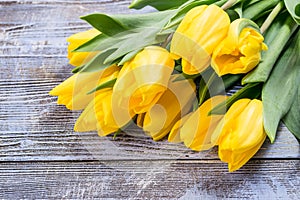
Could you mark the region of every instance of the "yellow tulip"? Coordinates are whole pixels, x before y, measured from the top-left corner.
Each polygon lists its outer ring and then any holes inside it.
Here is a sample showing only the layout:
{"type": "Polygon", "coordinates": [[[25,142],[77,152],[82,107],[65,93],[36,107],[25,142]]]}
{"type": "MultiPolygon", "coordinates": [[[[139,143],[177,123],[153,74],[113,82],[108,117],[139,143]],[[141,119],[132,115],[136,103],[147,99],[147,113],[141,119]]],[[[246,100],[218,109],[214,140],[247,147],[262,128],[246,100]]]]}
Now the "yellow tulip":
{"type": "Polygon", "coordinates": [[[68,51],[68,55],[69,63],[74,66],[78,66],[82,65],[86,63],[91,59],[98,53],[96,52],[71,52],[74,50],[78,47],[92,39],[96,36],[102,33],[95,29],[93,29],[86,31],[77,33],[70,36],[67,40],[69,42],[68,51]]]}
{"type": "Polygon", "coordinates": [[[213,140],[217,141],[219,146],[219,156],[222,161],[228,163],[228,167],[230,172],[237,170],[241,167],[259,150],[263,143],[266,137],[266,134],[263,127],[263,108],[262,101],[254,99],[255,100],[245,99],[240,99],[233,104],[224,116],[222,126],[218,127],[214,134],[213,140]]]}
{"type": "Polygon", "coordinates": [[[112,88],[106,88],[101,90],[97,91],[95,97],[89,104],[77,120],[75,126],[74,125],[74,130],[78,132],[92,131],[97,130],[99,136],[105,136],[109,134],[113,133],[117,131],[125,125],[125,124],[121,125],[116,122],[115,119],[115,113],[113,112],[112,105],[112,88]]]}
{"type": "Polygon", "coordinates": [[[183,141],[186,146],[196,151],[207,150],[214,146],[216,144],[213,142],[211,142],[211,137],[214,131],[221,119],[222,119],[223,115],[208,115],[211,110],[217,105],[222,102],[226,100],[227,96],[223,96],[215,96],[211,98],[206,101],[194,112],[181,124],[176,134],[180,134],[180,140],[183,141]]]}
{"type": "MultiPolygon", "coordinates": [[[[94,110],[95,110],[97,121],[97,127],[98,135],[101,136],[105,136],[109,134],[113,133],[117,131],[125,125],[126,124],[118,124],[115,119],[116,112],[115,114],[112,108],[112,89],[109,89],[104,92],[98,92],[98,93],[95,98],[94,110]]],[[[133,117],[133,115],[130,116],[133,117]]]]}
{"type": "Polygon", "coordinates": [[[192,112],[188,113],[188,114],[184,116],[176,122],[170,131],[169,135],[168,136],[168,141],[174,143],[178,143],[182,142],[181,138],[180,137],[180,130],[185,122],[186,122],[193,113],[194,112],[192,112]]]}
{"type": "Polygon", "coordinates": [[[166,49],[156,46],[149,46],[140,52],[130,61],[124,64],[116,82],[113,89],[114,93],[113,98],[114,104],[118,107],[126,108],[129,110],[133,110],[136,114],[140,114],[145,112],[158,101],[162,94],[166,91],[168,84],[169,79],[174,67],[175,63],[170,53],[166,49]]]}
{"type": "Polygon", "coordinates": [[[170,52],[182,58],[182,68],[184,73],[191,75],[200,73],[206,69],[210,65],[210,61],[211,55],[216,46],[226,37],[230,24],[230,19],[226,12],[219,7],[215,5],[202,5],[196,7],[192,9],[187,13],[175,32],[171,41],[170,52]]]}
{"type": "MultiPolygon", "coordinates": [[[[188,113],[192,107],[193,103],[196,99],[195,94],[195,85],[192,81],[188,80],[178,81],[172,82],[176,76],[173,76],[168,86],[168,88],[155,105],[152,106],[145,114],[141,114],[143,118],[142,126],[144,131],[150,135],[155,141],[161,139],[168,134],[173,126],[180,118],[188,113]]],[[[138,123],[141,124],[141,122],[138,123]]]]}
{"type": "MultiPolygon", "coordinates": [[[[74,127],[74,131],[78,132],[82,132],[93,131],[97,130],[97,121],[96,110],[94,109],[95,101],[95,97],[86,107],[82,113],[77,120],[74,127]]],[[[106,92],[107,89],[104,89],[101,91],[106,92]]]]}
{"type": "Polygon", "coordinates": [[[145,115],[147,113],[141,113],[143,114],[139,114],[137,115],[136,124],[138,127],[143,128],[143,124],[145,115]]]}
{"type": "Polygon", "coordinates": [[[260,34],[258,30],[250,27],[246,27],[239,31],[239,25],[246,19],[237,19],[231,23],[228,33],[228,35],[216,48],[213,53],[212,57],[212,61],[211,65],[219,76],[227,74],[231,74],[246,73],[253,69],[260,61],[261,57],[261,50],[267,50],[267,46],[263,43],[264,37],[260,34]]]}
{"type": "Polygon", "coordinates": [[[104,83],[117,77],[120,67],[114,65],[109,67],[104,70],[96,72],[91,72],[77,73],[73,75],[50,91],[49,94],[54,96],[58,96],[58,100],[57,103],[60,104],[65,105],[68,109],[73,110],[79,110],[84,109],[93,98],[95,94],[86,94],[90,91],[95,88],[98,84],[104,83]]]}

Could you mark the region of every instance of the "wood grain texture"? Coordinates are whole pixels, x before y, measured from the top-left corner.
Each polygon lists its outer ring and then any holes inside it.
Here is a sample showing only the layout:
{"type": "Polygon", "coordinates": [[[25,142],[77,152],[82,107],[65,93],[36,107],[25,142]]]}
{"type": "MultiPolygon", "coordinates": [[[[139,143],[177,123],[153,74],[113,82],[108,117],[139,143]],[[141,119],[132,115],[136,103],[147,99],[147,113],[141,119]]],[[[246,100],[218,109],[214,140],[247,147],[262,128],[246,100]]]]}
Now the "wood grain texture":
{"type": "Polygon", "coordinates": [[[47,162],[3,163],[0,167],[1,172],[0,177],[0,187],[1,189],[0,198],[11,199],[19,198],[26,199],[38,198],[42,199],[46,198],[57,199],[87,199],[85,198],[123,199],[211,199],[298,199],[298,189],[300,186],[300,161],[252,161],[244,168],[234,173],[228,173],[224,167],[224,164],[214,161],[183,161],[171,162],[163,161],[103,162],[71,162],[73,163],[47,162]],[[283,167],[286,171],[280,171],[283,167]]]}
{"type": "Polygon", "coordinates": [[[111,1],[107,0],[90,0],[86,1],[72,0],[0,0],[0,163],[0,199],[60,198],[65,199],[99,198],[128,199],[160,198],[171,199],[182,197],[182,199],[250,198],[257,199],[275,198],[282,199],[297,199],[299,193],[295,188],[299,187],[299,159],[300,151],[298,143],[285,127],[281,125],[276,142],[272,144],[267,140],[261,149],[249,163],[236,173],[227,173],[227,165],[218,161],[217,148],[204,152],[193,152],[187,149],[181,144],[170,144],[165,141],[155,142],[148,138],[141,130],[131,127],[114,140],[110,137],[99,138],[95,132],[77,133],[73,132],[73,126],[80,112],[72,112],[56,104],[56,97],[49,96],[48,92],[55,86],[71,75],[66,54],[66,36],[91,28],[78,17],[95,12],[116,13],[134,13],[147,12],[152,9],[137,11],[127,10],[130,0],[111,1]]]}

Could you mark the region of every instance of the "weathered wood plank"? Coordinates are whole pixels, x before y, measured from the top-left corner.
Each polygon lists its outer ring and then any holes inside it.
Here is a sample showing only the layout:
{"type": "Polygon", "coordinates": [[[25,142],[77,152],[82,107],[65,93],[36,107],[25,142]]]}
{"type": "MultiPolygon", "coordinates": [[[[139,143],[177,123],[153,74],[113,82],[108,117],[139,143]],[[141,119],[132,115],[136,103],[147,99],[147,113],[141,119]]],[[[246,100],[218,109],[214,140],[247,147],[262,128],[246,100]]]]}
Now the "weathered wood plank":
{"type": "Polygon", "coordinates": [[[108,13],[106,14],[125,13],[135,13],[146,12],[144,11],[140,11],[130,10],[127,8],[131,1],[130,0],[114,1],[105,0],[99,1],[85,1],[85,2],[73,0],[68,1],[38,1],[21,1],[0,1],[0,14],[1,18],[0,23],[0,59],[3,55],[13,57],[37,57],[45,56],[60,57],[65,56],[66,44],[66,38],[72,34],[81,31],[91,28],[92,27],[79,18],[81,16],[97,12],[108,13]]]}
{"type": "MultiPolygon", "coordinates": [[[[70,34],[87,28],[88,26],[75,15],[87,14],[98,10],[98,1],[90,1],[84,4],[72,0],[68,1],[54,1],[50,3],[46,1],[5,1],[1,10],[2,22],[0,42],[5,45],[0,46],[1,57],[0,62],[1,67],[0,80],[0,131],[1,135],[0,154],[0,160],[6,161],[39,160],[106,160],[123,158],[130,159],[149,159],[153,158],[166,159],[176,159],[180,157],[213,159],[217,158],[216,149],[203,153],[194,153],[186,149],[181,145],[177,145],[160,142],[156,143],[145,137],[140,131],[134,130],[126,131],[130,136],[120,137],[115,140],[108,138],[100,138],[94,133],[74,133],[72,128],[79,112],[69,112],[61,106],[55,106],[56,98],[48,95],[49,90],[72,74],[68,72],[73,68],[67,64],[66,53],[66,43],[65,38],[70,34]],[[112,144],[115,148],[107,157],[106,143],[112,144]],[[120,154],[116,149],[120,150],[127,155],[120,154]],[[133,138],[132,134],[141,136],[133,138]],[[44,19],[48,19],[46,24],[44,19]]],[[[281,127],[282,130],[276,143],[272,145],[267,141],[262,150],[256,155],[260,158],[299,158],[299,146],[295,139],[289,134],[285,127],[281,127]]],[[[132,12],[126,8],[130,1],[100,1],[99,10],[103,12],[112,13],[132,12]]]]}
{"type": "Polygon", "coordinates": [[[197,153],[190,151],[181,145],[170,144],[165,141],[155,143],[136,128],[130,128],[126,131],[127,135],[121,135],[114,140],[110,137],[100,138],[95,132],[83,133],[75,133],[72,127],[80,112],[71,112],[55,104],[56,98],[48,96],[48,91],[70,75],[71,66],[67,64],[66,53],[66,37],[74,33],[88,29],[89,26],[78,17],[95,12],[116,13],[131,13],[148,12],[127,10],[130,0],[90,0],[86,1],[72,0],[0,0],[0,144],[0,199],[72,199],[95,198],[130,199],[172,199],[176,198],[187,199],[298,199],[300,156],[299,145],[285,127],[281,125],[277,141],[271,145],[268,140],[255,157],[241,169],[234,173],[227,173],[227,166],[217,159],[217,148],[207,152],[197,153]]]}
{"type": "Polygon", "coordinates": [[[252,161],[240,170],[234,173],[228,173],[223,163],[212,161],[183,161],[174,162],[158,161],[147,162],[143,161],[127,162],[35,162],[9,163],[1,163],[0,168],[0,199],[30,199],[34,198],[45,199],[84,199],[89,198],[138,199],[226,199],[298,199],[300,194],[298,189],[300,186],[300,160],[282,161],[270,160],[266,161],[260,160],[252,161]]]}
{"type": "MultiPolygon", "coordinates": [[[[175,159],[184,157],[192,159],[217,159],[216,148],[211,151],[199,153],[195,153],[187,149],[182,145],[169,144],[165,141],[159,142],[154,142],[145,136],[142,132],[135,129],[126,130],[128,136],[121,136],[114,140],[110,137],[103,138],[99,138],[95,132],[87,133],[75,133],[72,128],[80,112],[73,112],[69,111],[62,106],[56,105],[56,97],[51,97],[47,94],[53,87],[72,74],[69,72],[72,67],[68,65],[66,58],[49,58],[45,59],[37,58],[12,58],[8,57],[0,60],[0,65],[4,66],[0,78],[0,160],[5,161],[42,160],[97,160],[140,159],[175,159]],[[115,148],[107,148],[110,145],[115,148]]],[[[278,140],[272,145],[267,141],[260,152],[255,156],[258,158],[299,158],[299,144],[283,125],[279,134],[278,140]]]]}

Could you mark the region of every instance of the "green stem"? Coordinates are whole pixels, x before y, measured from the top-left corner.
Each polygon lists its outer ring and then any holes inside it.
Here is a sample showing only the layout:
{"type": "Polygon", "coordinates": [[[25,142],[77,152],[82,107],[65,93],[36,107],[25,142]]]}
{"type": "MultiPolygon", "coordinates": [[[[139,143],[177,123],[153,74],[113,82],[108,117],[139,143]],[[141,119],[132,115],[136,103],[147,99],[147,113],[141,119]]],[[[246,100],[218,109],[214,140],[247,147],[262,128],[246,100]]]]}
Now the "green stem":
{"type": "Polygon", "coordinates": [[[114,141],[116,138],[122,131],[123,130],[119,129],[114,133],[113,138],[114,141]]]}
{"type": "Polygon", "coordinates": [[[114,135],[113,138],[114,139],[124,130],[136,121],[137,117],[137,115],[135,115],[129,122],[117,130],[114,135]]]}
{"type": "Polygon", "coordinates": [[[259,1],[255,3],[250,5],[243,10],[243,18],[252,19],[250,20],[255,20],[257,19],[267,11],[272,9],[282,0],[262,0],[264,1],[259,1]]]}
{"type": "Polygon", "coordinates": [[[225,10],[231,7],[235,4],[237,4],[235,3],[239,0],[229,0],[221,7],[224,11],[225,10]]]}
{"type": "Polygon", "coordinates": [[[171,33],[166,39],[161,46],[162,47],[166,49],[167,49],[167,47],[170,43],[172,39],[173,35],[173,33],[171,33]]]}
{"type": "Polygon", "coordinates": [[[280,12],[284,6],[284,3],[283,2],[279,2],[271,12],[268,16],[267,18],[262,25],[260,29],[261,33],[263,34],[268,28],[272,23],[273,21],[280,12]]]}
{"type": "Polygon", "coordinates": [[[212,73],[212,74],[205,85],[205,88],[204,86],[203,90],[200,91],[199,96],[199,106],[204,102],[208,89],[212,84],[215,79],[216,79],[217,75],[216,73],[212,73]]]}

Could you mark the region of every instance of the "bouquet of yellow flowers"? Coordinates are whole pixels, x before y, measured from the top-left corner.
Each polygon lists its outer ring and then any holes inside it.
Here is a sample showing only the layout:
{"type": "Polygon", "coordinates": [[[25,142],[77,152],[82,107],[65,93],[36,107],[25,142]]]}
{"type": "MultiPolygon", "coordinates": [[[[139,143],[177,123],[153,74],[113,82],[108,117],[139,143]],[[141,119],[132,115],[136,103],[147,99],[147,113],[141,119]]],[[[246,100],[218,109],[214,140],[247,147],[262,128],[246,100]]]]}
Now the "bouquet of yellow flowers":
{"type": "Polygon", "coordinates": [[[157,11],[143,14],[109,15],[98,13],[81,17],[94,28],[68,37],[68,56],[71,65],[75,66],[72,76],[50,91],[50,95],[58,96],[58,104],[62,104],[71,110],[83,110],[74,127],[75,132],[97,131],[100,136],[118,133],[131,123],[135,123],[156,141],[165,138],[170,142],[182,142],[187,147],[196,151],[207,150],[218,145],[218,153],[221,160],[228,163],[229,171],[235,171],[245,164],[260,148],[267,137],[274,143],[279,122],[282,120],[295,138],[300,139],[300,38],[299,30],[300,18],[300,0],[134,0],[129,8],[140,9],[146,6],[154,7],[157,11]],[[233,86],[239,90],[231,90],[233,86]]]}

